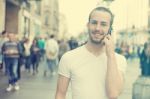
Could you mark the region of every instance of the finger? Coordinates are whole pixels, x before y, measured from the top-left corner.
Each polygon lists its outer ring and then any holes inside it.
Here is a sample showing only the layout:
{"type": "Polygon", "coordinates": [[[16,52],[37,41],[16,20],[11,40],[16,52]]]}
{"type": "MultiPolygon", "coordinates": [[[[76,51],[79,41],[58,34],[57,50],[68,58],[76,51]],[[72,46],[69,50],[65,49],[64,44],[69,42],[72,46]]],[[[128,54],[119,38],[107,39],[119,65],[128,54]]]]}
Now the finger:
{"type": "Polygon", "coordinates": [[[100,41],[101,42],[104,40],[107,35],[104,35],[100,41]]]}
{"type": "Polygon", "coordinates": [[[104,38],[104,42],[108,44],[112,41],[111,36],[107,35],[109,36],[107,36],[104,38]]]}
{"type": "Polygon", "coordinates": [[[106,37],[109,41],[111,39],[111,35],[107,35],[106,37]]]}
{"type": "Polygon", "coordinates": [[[104,37],[108,40],[110,40],[110,37],[108,36],[104,37]]]}
{"type": "Polygon", "coordinates": [[[108,42],[108,38],[106,36],[103,41],[106,43],[108,42]]]}

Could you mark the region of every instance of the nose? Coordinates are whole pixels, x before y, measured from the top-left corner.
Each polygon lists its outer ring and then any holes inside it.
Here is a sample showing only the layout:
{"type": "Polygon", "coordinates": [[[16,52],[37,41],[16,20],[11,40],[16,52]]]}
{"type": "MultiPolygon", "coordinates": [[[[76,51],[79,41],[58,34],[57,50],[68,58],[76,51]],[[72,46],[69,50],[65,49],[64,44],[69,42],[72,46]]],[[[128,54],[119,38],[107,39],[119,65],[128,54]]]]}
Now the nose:
{"type": "Polygon", "coordinates": [[[101,31],[102,29],[100,24],[97,24],[96,27],[96,31],[101,31]]]}

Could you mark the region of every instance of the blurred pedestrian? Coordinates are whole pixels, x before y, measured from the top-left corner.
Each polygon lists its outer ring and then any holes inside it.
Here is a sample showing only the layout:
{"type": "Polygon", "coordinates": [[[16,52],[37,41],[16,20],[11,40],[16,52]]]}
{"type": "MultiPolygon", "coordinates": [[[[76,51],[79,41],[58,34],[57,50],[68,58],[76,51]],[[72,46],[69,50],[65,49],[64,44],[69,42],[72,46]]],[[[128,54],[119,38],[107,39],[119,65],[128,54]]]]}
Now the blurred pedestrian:
{"type": "Polygon", "coordinates": [[[31,43],[30,43],[29,39],[26,39],[26,40],[23,45],[24,49],[24,53],[25,65],[25,69],[29,72],[30,72],[31,64],[31,55],[30,51],[31,47],[31,43]]]}
{"type": "Polygon", "coordinates": [[[24,44],[27,39],[25,36],[24,38],[18,41],[19,45],[21,46],[22,52],[21,54],[20,52],[20,56],[18,62],[18,79],[21,79],[21,67],[25,65],[25,61],[24,54],[25,51],[24,44]]]}
{"type": "MultiPolygon", "coordinates": [[[[3,57],[2,50],[2,46],[4,43],[4,42],[8,41],[7,34],[8,33],[4,30],[0,35],[0,70],[2,70],[4,66],[4,64],[3,60],[4,62],[3,57]]],[[[5,74],[7,74],[7,71],[5,67],[5,74]]]]}
{"type": "Polygon", "coordinates": [[[61,41],[60,39],[59,46],[59,56],[58,54],[59,60],[60,60],[63,54],[69,50],[69,46],[67,42],[63,39],[61,41]]]}
{"type": "Polygon", "coordinates": [[[47,69],[49,71],[50,69],[51,74],[54,75],[56,74],[56,71],[55,71],[57,63],[59,50],[59,47],[57,42],[54,38],[55,36],[54,35],[50,35],[50,37],[46,42],[46,56],[48,68],[45,68],[44,72],[44,76],[46,76],[47,72],[47,69]]]}
{"type": "Polygon", "coordinates": [[[35,39],[34,39],[32,44],[31,47],[30,52],[31,50],[31,63],[33,70],[33,74],[34,76],[37,72],[38,74],[38,70],[40,58],[40,50],[37,44],[37,40],[35,39]]]}
{"type": "Polygon", "coordinates": [[[45,50],[45,39],[43,37],[39,37],[41,38],[38,38],[37,43],[38,47],[40,50],[40,60],[44,60],[45,50]]]}
{"type": "Polygon", "coordinates": [[[18,81],[18,72],[17,74],[18,66],[18,61],[20,53],[22,53],[22,51],[21,47],[15,37],[15,34],[13,33],[9,33],[8,35],[9,41],[5,42],[2,47],[2,52],[4,56],[4,61],[7,68],[6,67],[8,74],[7,72],[8,78],[8,83],[9,85],[7,89],[5,90],[8,91],[8,92],[14,90],[12,89],[19,90],[20,86],[19,88],[18,81]]]}
{"type": "Polygon", "coordinates": [[[68,42],[70,49],[70,50],[74,49],[78,47],[78,43],[76,39],[73,37],[71,37],[71,38],[68,42]]]}
{"type": "Polygon", "coordinates": [[[143,76],[150,76],[150,43],[146,42],[144,45],[144,48],[140,56],[140,60],[141,74],[143,76]]]}

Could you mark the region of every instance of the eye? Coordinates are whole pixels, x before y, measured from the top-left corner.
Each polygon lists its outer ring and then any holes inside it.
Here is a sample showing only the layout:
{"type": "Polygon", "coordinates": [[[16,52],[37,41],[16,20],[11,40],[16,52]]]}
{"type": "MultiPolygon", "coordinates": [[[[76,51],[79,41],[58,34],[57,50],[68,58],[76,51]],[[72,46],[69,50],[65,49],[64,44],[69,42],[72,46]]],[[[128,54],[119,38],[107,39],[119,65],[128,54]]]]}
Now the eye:
{"type": "Polygon", "coordinates": [[[98,22],[95,20],[90,20],[90,24],[96,25],[98,22]]]}
{"type": "Polygon", "coordinates": [[[107,23],[101,23],[102,26],[107,26],[107,23]]]}

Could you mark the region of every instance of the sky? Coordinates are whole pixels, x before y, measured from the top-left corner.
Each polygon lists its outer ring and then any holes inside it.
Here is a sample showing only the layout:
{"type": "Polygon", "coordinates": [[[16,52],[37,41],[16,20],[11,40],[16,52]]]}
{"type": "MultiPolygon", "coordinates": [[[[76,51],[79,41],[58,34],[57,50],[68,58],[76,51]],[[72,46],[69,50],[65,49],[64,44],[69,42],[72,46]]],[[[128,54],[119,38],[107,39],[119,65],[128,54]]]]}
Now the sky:
{"type": "Polygon", "coordinates": [[[76,35],[81,31],[86,28],[86,24],[88,19],[88,15],[92,8],[94,8],[97,2],[97,0],[59,0],[60,2],[59,1],[60,8],[60,12],[64,14],[66,16],[68,28],[68,32],[73,35],[76,35]]]}
{"type": "MultiPolygon", "coordinates": [[[[124,28],[128,28],[134,26],[132,25],[136,25],[137,28],[144,26],[146,26],[147,22],[147,11],[146,13],[147,6],[143,5],[146,3],[147,5],[148,0],[115,0],[111,3],[110,8],[115,16],[114,24],[113,27],[116,31],[124,28]]],[[[88,16],[91,10],[96,7],[97,3],[101,0],[59,0],[60,12],[64,14],[66,17],[68,28],[68,32],[72,35],[76,36],[77,35],[82,31],[86,29],[86,24],[88,21],[88,16]]]]}

